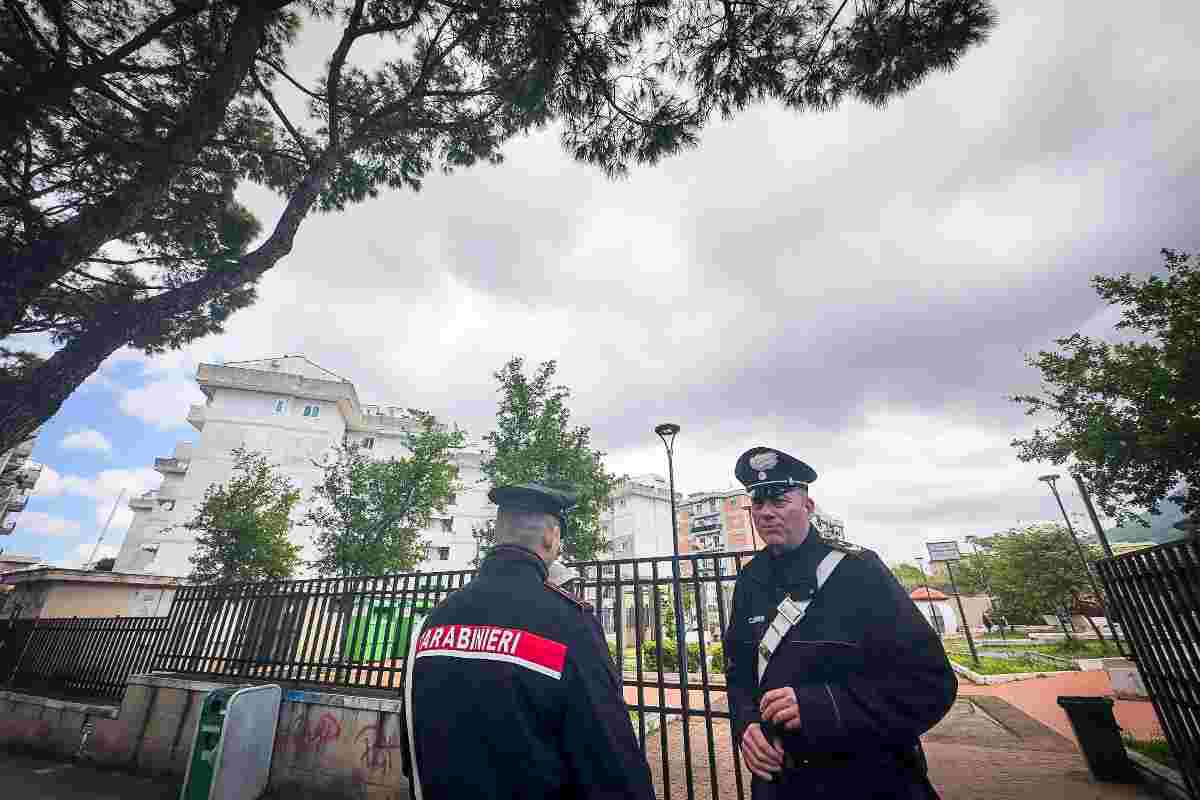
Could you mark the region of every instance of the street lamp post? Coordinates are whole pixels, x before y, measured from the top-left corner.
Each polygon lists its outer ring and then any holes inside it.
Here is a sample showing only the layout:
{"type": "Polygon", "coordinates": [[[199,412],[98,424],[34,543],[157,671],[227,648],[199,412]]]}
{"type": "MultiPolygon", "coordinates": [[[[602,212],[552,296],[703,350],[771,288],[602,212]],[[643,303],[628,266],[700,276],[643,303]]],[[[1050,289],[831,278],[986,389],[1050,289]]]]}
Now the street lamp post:
{"type": "Polygon", "coordinates": [[[679,555],[678,548],[677,519],[673,469],[673,452],[674,440],[680,430],[680,426],[673,423],[662,423],[654,428],[654,432],[658,435],[663,442],[667,454],[668,464],[670,503],[671,512],[673,556],[677,559],[679,555]]]}
{"type": "MultiPolygon", "coordinates": [[[[682,726],[685,764],[691,764],[690,732],[688,692],[687,645],[684,627],[682,601],[682,589],[679,565],[679,554],[676,505],[673,466],[673,449],[675,438],[680,430],[680,425],[673,423],[663,423],[655,426],[654,431],[662,440],[667,453],[673,547],[672,570],[676,643],[678,660],[682,717],[685,721],[682,726]]],[[[694,796],[692,770],[685,770],[688,797],[694,796]]],[[[701,653],[699,657],[704,658],[705,654],[701,653]]]]}
{"type": "MultiPolygon", "coordinates": [[[[1065,521],[1072,540],[1076,547],[1079,556],[1083,564],[1093,594],[1097,599],[1107,619],[1108,615],[1105,601],[1097,586],[1089,563],[1085,553],[1075,533],[1067,512],[1054,482],[1062,476],[1053,473],[1040,476],[1037,479],[1046,483],[1050,488],[1052,493],[1056,500],[1065,521]]],[[[1100,639],[1101,647],[1104,647],[1103,635],[1096,626],[1096,631],[1100,639]]]]}

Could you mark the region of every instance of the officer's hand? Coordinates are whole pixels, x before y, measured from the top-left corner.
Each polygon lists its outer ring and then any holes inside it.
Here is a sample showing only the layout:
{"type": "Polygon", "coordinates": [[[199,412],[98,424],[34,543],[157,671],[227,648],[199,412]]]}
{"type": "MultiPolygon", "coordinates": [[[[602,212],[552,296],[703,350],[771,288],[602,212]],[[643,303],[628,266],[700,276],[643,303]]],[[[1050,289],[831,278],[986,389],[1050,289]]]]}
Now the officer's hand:
{"type": "Polygon", "coordinates": [[[758,723],[752,723],[745,729],[741,741],[741,753],[747,766],[753,774],[767,781],[773,780],[773,773],[779,772],[783,765],[784,754],[782,750],[768,741],[764,735],[758,723]]]}
{"type": "Polygon", "coordinates": [[[767,691],[763,696],[760,705],[760,714],[763,720],[771,722],[781,726],[788,730],[794,730],[799,728],[801,724],[800,714],[795,691],[790,687],[783,687],[767,691]]]}

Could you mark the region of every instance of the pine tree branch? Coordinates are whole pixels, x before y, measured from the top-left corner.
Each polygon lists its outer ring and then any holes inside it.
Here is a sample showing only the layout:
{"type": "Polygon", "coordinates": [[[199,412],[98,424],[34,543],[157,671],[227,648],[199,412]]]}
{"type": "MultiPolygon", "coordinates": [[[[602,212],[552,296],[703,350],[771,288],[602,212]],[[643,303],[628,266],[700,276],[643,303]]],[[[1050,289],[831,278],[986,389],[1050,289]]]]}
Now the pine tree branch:
{"type": "Polygon", "coordinates": [[[250,72],[257,89],[263,95],[274,112],[293,139],[298,147],[304,155],[306,164],[312,165],[313,156],[306,142],[279,105],[274,95],[262,80],[256,67],[252,66],[250,72]]]}

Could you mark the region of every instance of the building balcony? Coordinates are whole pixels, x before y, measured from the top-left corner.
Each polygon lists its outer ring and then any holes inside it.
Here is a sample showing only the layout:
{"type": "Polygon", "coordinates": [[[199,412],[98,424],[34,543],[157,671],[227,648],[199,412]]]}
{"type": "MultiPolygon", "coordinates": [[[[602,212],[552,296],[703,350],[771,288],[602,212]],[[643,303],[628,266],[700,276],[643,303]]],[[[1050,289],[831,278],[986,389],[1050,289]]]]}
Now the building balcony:
{"type": "Polygon", "coordinates": [[[7,512],[19,512],[25,509],[29,499],[29,493],[14,491],[10,495],[5,505],[7,512]]]}
{"type": "Polygon", "coordinates": [[[43,465],[39,463],[27,463],[17,476],[17,486],[23,489],[32,489],[36,484],[43,470],[43,465]]]}
{"type": "Polygon", "coordinates": [[[206,405],[202,403],[200,404],[192,404],[187,415],[187,420],[197,431],[202,431],[205,421],[205,415],[206,405]]]}
{"type": "Polygon", "coordinates": [[[158,493],[155,489],[138,496],[130,499],[129,503],[129,507],[136,511],[153,511],[157,506],[156,502],[158,493]]]}
{"type": "Polygon", "coordinates": [[[714,516],[694,519],[690,524],[689,529],[693,534],[705,531],[714,530],[720,530],[721,526],[721,520],[719,515],[714,516]]]}
{"type": "Polygon", "coordinates": [[[164,475],[171,474],[186,474],[190,463],[190,459],[172,458],[155,458],[154,469],[164,475]]]}
{"type": "Polygon", "coordinates": [[[9,452],[7,459],[3,463],[3,475],[11,480],[28,460],[28,455],[18,454],[15,450],[9,452]]]}

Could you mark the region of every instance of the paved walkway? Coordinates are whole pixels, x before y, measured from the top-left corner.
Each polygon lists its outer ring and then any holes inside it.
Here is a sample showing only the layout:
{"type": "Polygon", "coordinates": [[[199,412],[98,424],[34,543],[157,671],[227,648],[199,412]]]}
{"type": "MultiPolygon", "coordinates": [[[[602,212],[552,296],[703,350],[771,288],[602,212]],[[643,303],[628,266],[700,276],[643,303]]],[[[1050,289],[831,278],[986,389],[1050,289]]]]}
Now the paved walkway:
{"type": "MultiPolygon", "coordinates": [[[[1073,741],[1002,699],[983,695],[962,698],[924,741],[933,782],[945,800],[1149,800],[1155,796],[1136,786],[1094,782],[1073,741]]],[[[714,721],[711,758],[704,720],[694,719],[689,728],[694,798],[738,798],[738,776],[735,770],[727,720],[714,721]]],[[[686,798],[686,775],[681,724],[668,725],[664,743],[661,731],[649,735],[646,750],[658,797],[664,798],[664,775],[670,775],[671,798],[686,798]]],[[[743,765],[741,772],[742,796],[748,798],[750,776],[743,765]]]]}
{"type": "Polygon", "coordinates": [[[0,797],[16,800],[150,800],[178,800],[181,782],[175,780],[159,780],[134,776],[119,772],[98,770],[90,767],[17,755],[0,750],[0,797]]]}
{"type": "MultiPolygon", "coordinates": [[[[960,679],[959,697],[988,696],[1001,698],[1074,742],[1075,737],[1065,713],[1057,704],[1057,696],[1113,696],[1107,674],[1102,671],[1087,671],[1032,679],[993,686],[980,686],[960,679]]],[[[1141,739],[1161,738],[1163,734],[1152,704],[1148,701],[1114,699],[1114,714],[1120,727],[1141,739]]]]}

